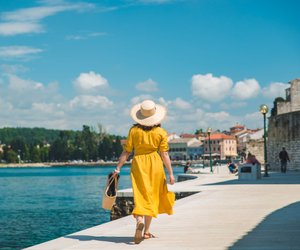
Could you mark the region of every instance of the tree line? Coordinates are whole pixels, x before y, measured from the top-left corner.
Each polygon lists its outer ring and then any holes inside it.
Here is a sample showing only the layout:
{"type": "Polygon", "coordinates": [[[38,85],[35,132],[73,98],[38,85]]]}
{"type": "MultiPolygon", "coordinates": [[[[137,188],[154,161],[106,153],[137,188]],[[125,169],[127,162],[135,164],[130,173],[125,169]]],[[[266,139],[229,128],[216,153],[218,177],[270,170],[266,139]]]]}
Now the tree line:
{"type": "Polygon", "coordinates": [[[86,125],[83,125],[82,131],[64,130],[56,130],[41,128],[4,128],[0,129],[0,139],[1,143],[0,158],[1,162],[9,163],[28,162],[49,162],[82,161],[114,160],[122,153],[121,136],[110,135],[105,132],[101,125],[98,125],[98,130],[95,129],[86,125]]]}

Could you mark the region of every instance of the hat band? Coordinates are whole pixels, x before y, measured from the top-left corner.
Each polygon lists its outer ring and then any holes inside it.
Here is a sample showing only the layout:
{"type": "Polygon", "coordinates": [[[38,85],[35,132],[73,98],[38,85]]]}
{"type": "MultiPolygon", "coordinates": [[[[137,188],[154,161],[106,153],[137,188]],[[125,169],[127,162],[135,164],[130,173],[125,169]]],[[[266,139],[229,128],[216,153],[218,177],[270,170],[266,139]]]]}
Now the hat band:
{"type": "Polygon", "coordinates": [[[155,114],[156,110],[156,107],[153,108],[148,110],[141,108],[141,114],[145,117],[149,117],[155,114]]]}

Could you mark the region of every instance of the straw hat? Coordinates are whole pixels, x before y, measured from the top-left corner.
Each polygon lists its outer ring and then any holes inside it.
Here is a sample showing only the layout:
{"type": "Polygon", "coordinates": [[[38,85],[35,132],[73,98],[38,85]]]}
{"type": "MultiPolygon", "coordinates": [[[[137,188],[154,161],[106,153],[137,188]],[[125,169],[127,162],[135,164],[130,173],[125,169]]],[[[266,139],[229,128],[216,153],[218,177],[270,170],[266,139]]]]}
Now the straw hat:
{"type": "Polygon", "coordinates": [[[141,103],[135,105],[131,110],[131,116],[135,122],[145,126],[151,126],[155,125],[160,124],[163,119],[165,118],[166,114],[166,109],[162,106],[158,104],[156,104],[152,101],[150,100],[146,100],[141,103]]]}

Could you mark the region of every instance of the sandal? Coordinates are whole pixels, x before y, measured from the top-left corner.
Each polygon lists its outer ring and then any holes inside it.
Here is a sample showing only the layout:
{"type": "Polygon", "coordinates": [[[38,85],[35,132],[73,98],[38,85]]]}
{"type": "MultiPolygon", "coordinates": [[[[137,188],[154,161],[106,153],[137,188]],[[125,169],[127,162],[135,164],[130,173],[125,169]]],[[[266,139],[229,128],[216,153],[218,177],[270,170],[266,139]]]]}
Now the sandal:
{"type": "Polygon", "coordinates": [[[136,227],[136,229],[134,237],[134,242],[135,244],[139,244],[143,239],[142,234],[144,227],[144,223],[140,222],[139,222],[136,227]]]}
{"type": "Polygon", "coordinates": [[[144,239],[156,238],[153,234],[149,233],[144,233],[144,239]]]}

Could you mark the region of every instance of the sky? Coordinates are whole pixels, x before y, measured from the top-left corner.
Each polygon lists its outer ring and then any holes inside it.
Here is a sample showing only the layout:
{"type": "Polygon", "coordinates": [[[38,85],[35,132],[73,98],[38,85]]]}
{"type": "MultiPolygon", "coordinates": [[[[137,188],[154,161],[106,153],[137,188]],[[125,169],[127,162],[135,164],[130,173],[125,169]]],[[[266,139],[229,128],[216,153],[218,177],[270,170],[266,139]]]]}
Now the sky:
{"type": "Polygon", "coordinates": [[[259,111],[259,105],[266,104],[272,109],[274,98],[280,96],[285,97],[285,89],[289,87],[289,81],[300,77],[300,21],[298,13],[300,2],[296,0],[125,0],[84,1],[46,0],[0,0],[0,127],[43,127],[47,128],[81,130],[84,124],[96,128],[100,123],[109,134],[126,135],[133,122],[129,115],[131,106],[146,99],[150,99],[166,107],[168,111],[167,116],[162,125],[169,133],[193,133],[198,129],[228,130],[237,123],[242,124],[251,129],[263,127],[263,118],[259,111]]]}

